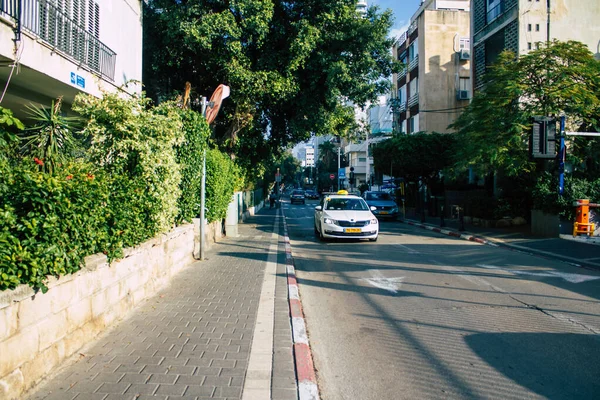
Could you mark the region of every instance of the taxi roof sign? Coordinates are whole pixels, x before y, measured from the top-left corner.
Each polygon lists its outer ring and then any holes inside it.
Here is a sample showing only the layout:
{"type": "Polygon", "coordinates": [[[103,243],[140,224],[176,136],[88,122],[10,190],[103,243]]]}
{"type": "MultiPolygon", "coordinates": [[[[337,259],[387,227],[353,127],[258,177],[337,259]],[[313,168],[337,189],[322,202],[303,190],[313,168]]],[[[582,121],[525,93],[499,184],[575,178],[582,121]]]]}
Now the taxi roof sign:
{"type": "Polygon", "coordinates": [[[348,191],[346,190],[340,190],[336,193],[339,195],[348,195],[348,191]]]}

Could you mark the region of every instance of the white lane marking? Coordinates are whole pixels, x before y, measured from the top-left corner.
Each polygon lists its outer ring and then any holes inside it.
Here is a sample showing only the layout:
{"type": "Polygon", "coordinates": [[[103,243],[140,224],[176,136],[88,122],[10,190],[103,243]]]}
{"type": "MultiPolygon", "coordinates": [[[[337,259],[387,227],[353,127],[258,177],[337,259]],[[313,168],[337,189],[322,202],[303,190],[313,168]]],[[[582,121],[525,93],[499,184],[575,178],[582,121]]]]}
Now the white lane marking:
{"type": "Polygon", "coordinates": [[[308,344],[308,339],[305,325],[304,318],[298,317],[293,317],[292,320],[293,335],[294,343],[299,343],[308,344]]]}
{"type": "Polygon", "coordinates": [[[595,276],[579,274],[559,272],[555,271],[536,272],[530,271],[516,270],[494,266],[492,265],[478,264],[478,266],[484,268],[489,269],[498,270],[511,273],[518,275],[528,275],[532,276],[560,278],[571,283],[582,283],[588,281],[600,279],[600,276],[595,276]]]}
{"type": "Polygon", "coordinates": [[[378,270],[368,270],[373,278],[363,278],[362,280],[366,281],[373,286],[382,289],[389,291],[396,294],[404,279],[404,277],[387,278],[378,270]]]}
{"type": "Polygon", "coordinates": [[[412,249],[405,245],[399,244],[395,244],[395,246],[397,246],[407,251],[408,254],[422,254],[419,251],[412,249]]]}

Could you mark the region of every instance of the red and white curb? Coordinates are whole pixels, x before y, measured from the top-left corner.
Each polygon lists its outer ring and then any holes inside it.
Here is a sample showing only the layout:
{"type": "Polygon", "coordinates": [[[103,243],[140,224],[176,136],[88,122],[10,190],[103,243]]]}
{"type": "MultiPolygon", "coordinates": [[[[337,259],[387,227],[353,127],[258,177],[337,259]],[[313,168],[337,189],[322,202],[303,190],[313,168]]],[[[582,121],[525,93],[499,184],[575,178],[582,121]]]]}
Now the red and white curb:
{"type": "Polygon", "coordinates": [[[432,226],[424,224],[418,223],[409,220],[405,220],[401,222],[435,232],[454,237],[459,238],[466,240],[488,245],[496,247],[499,247],[499,245],[490,241],[474,236],[467,234],[462,234],[458,232],[453,231],[432,226]]]}
{"type": "Polygon", "coordinates": [[[306,330],[306,326],[299,294],[294,265],[285,216],[283,216],[284,233],[286,260],[286,268],[288,284],[288,297],[292,324],[293,346],[296,371],[297,375],[299,400],[319,400],[319,394],[315,371],[309,342],[306,330]]]}

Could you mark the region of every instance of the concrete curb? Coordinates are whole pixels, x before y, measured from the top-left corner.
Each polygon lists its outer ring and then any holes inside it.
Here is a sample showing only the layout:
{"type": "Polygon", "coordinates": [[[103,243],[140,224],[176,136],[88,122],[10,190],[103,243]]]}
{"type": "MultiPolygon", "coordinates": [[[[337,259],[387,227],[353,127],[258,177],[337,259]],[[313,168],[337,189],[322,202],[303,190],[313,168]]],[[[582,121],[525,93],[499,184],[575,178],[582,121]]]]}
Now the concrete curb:
{"type": "Polygon", "coordinates": [[[540,250],[535,250],[527,248],[523,246],[501,242],[495,242],[485,238],[477,237],[467,233],[462,233],[441,228],[409,220],[399,220],[400,222],[417,227],[446,235],[495,247],[502,247],[510,250],[551,260],[558,260],[572,266],[596,271],[600,269],[600,265],[595,263],[583,262],[581,260],[561,255],[540,250]]]}
{"type": "Polygon", "coordinates": [[[306,326],[299,294],[293,259],[284,212],[281,208],[283,218],[287,276],[288,286],[288,296],[292,325],[293,347],[296,372],[298,384],[298,390],[299,400],[319,400],[319,393],[311,351],[306,330],[306,326]]]}

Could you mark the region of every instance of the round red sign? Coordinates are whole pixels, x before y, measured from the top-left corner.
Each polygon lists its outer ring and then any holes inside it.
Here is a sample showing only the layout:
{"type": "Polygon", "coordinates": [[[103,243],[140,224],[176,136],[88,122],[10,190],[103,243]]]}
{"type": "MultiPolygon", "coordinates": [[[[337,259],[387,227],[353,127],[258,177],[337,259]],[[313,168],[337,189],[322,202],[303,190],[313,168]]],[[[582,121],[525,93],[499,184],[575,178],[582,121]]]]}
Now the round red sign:
{"type": "Polygon", "coordinates": [[[329,176],[331,180],[334,180],[335,178],[335,174],[330,174],[330,176],[329,176]]]}

